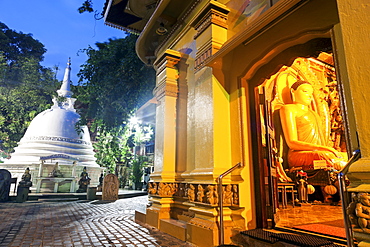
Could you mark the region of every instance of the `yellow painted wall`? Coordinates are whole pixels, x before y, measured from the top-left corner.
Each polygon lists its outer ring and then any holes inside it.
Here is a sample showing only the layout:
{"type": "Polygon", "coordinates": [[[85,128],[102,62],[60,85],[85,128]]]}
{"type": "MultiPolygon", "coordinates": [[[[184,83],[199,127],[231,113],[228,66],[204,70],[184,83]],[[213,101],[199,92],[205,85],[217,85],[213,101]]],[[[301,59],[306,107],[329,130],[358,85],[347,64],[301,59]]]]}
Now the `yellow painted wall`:
{"type": "MultiPolygon", "coordinates": [[[[177,116],[186,119],[186,129],[176,129],[180,136],[183,132],[187,137],[182,146],[187,148],[173,150],[169,147],[169,151],[186,158],[178,167],[182,177],[189,182],[213,183],[216,177],[240,161],[245,164],[244,168],[225,178],[224,182],[235,182],[239,184],[241,209],[235,212],[237,217],[242,215],[246,222],[241,221],[245,228],[253,228],[256,226],[255,211],[254,166],[252,159],[252,145],[257,145],[251,141],[250,112],[249,91],[257,84],[260,69],[289,47],[301,45],[315,38],[330,38],[330,30],[341,20],[343,47],[340,52],[344,52],[347,65],[342,71],[348,71],[348,81],[344,87],[351,92],[355,110],[356,121],[362,149],[366,160],[370,153],[370,131],[367,127],[367,119],[370,119],[370,113],[362,106],[367,104],[370,93],[367,80],[370,51],[369,19],[370,7],[366,0],[361,0],[355,3],[349,0],[327,1],[311,0],[303,3],[301,7],[274,24],[273,28],[264,30],[262,34],[248,36],[247,31],[255,18],[266,25],[280,14],[275,6],[269,9],[261,3],[252,19],[247,18],[241,21],[238,15],[245,12],[237,8],[239,1],[223,1],[231,10],[228,31],[210,29],[200,35],[197,41],[206,44],[210,36],[217,32],[221,39],[216,41],[223,44],[222,36],[228,36],[223,56],[208,67],[195,71],[194,64],[199,47],[194,40],[195,31],[190,25],[192,19],[203,5],[199,6],[189,18],[180,32],[172,37],[166,47],[181,52],[183,59],[178,66],[182,80],[187,86],[186,113],[177,116]],[[249,42],[240,42],[234,46],[232,42],[240,37],[249,42]],[[340,14],[338,20],[337,9],[337,2],[340,14]],[[232,36],[235,40],[230,40],[232,36]]],[[[268,67],[264,76],[268,77],[278,68],[268,67]]],[[[157,111],[159,118],[163,118],[164,111],[163,106],[158,106],[157,111]]],[[[158,156],[156,162],[162,162],[167,167],[167,161],[158,156]]],[[[157,135],[164,135],[165,129],[157,129],[157,135]]],[[[175,164],[170,164],[176,157],[171,157],[168,167],[175,164]]],[[[289,1],[279,1],[276,6],[289,1]]],[[[156,148],[162,148],[160,143],[156,144],[156,148]]],[[[165,121],[177,123],[169,118],[165,121]]],[[[155,172],[167,172],[163,169],[155,172]]],[[[159,50],[158,57],[162,54],[159,50]]]]}
{"type": "Polygon", "coordinates": [[[236,164],[231,164],[231,144],[230,111],[230,98],[229,94],[216,78],[213,75],[212,79],[213,85],[213,89],[214,113],[214,129],[213,133],[214,145],[214,171],[215,175],[225,172],[225,168],[230,167],[236,164]]]}
{"type": "MultiPolygon", "coordinates": [[[[199,11],[203,8],[207,1],[205,1],[198,5],[196,9],[186,20],[187,25],[184,26],[181,32],[171,38],[167,47],[182,53],[184,57],[182,62],[185,66],[179,64],[180,72],[185,76],[184,80],[187,85],[187,128],[186,132],[187,136],[187,150],[177,150],[177,156],[180,153],[186,153],[186,166],[185,171],[181,173],[184,178],[192,180],[196,179],[203,182],[214,182],[214,178],[231,167],[230,131],[229,96],[221,84],[213,77],[211,68],[205,68],[195,73],[194,68],[194,62],[198,48],[194,40],[196,32],[190,25],[199,11]],[[216,163],[218,171],[214,172],[216,163]],[[181,72],[181,67],[187,68],[181,72]]],[[[227,36],[227,32],[218,26],[215,26],[201,34],[197,39],[197,43],[209,43],[213,33],[217,33],[218,36],[223,37],[219,41],[217,38],[213,41],[222,45],[222,40],[227,36]]],[[[158,51],[164,53],[164,48],[158,51]]]]}
{"type": "Polygon", "coordinates": [[[346,70],[348,74],[348,83],[346,89],[350,89],[354,106],[357,127],[361,150],[363,157],[370,158],[370,130],[367,123],[370,118],[370,113],[366,107],[360,107],[369,104],[369,97],[370,93],[369,82],[369,75],[368,71],[370,66],[369,56],[370,58],[370,13],[370,2],[365,0],[354,1],[344,0],[338,0],[339,17],[341,22],[340,24],[344,50],[340,51],[345,53],[346,64],[347,66],[346,70]]]}

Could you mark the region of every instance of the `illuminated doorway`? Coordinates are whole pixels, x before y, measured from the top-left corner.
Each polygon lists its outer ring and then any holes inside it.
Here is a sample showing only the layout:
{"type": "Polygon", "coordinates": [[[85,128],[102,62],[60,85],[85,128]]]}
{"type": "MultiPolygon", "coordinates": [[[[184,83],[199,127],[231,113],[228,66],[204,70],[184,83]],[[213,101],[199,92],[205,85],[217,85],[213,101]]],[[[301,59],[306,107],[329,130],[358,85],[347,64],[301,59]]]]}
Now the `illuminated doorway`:
{"type": "MultiPolygon", "coordinates": [[[[309,107],[309,112],[314,112],[315,120],[319,126],[322,143],[320,144],[335,149],[343,166],[347,158],[347,148],[345,138],[345,124],[342,117],[343,113],[339,99],[340,95],[334,64],[333,55],[330,51],[320,52],[315,56],[297,57],[288,65],[280,66],[277,71],[255,88],[255,98],[257,103],[256,112],[257,123],[260,127],[259,135],[257,139],[259,143],[259,171],[264,175],[260,175],[261,200],[266,206],[263,214],[265,222],[263,227],[276,228],[285,228],[315,232],[340,238],[345,238],[342,210],[340,206],[338,187],[336,179],[337,172],[340,168],[329,161],[316,158],[309,164],[302,161],[304,165],[300,166],[300,161],[292,165],[293,162],[288,162],[289,145],[283,130],[280,109],[286,105],[293,103],[291,88],[296,81],[306,81],[313,87],[312,101],[309,107]]],[[[306,135],[315,130],[305,129],[306,135]]],[[[297,126],[291,126],[296,132],[297,126]]],[[[301,117],[307,120],[307,116],[301,117]]],[[[311,152],[308,148],[305,152],[311,152]]]]}

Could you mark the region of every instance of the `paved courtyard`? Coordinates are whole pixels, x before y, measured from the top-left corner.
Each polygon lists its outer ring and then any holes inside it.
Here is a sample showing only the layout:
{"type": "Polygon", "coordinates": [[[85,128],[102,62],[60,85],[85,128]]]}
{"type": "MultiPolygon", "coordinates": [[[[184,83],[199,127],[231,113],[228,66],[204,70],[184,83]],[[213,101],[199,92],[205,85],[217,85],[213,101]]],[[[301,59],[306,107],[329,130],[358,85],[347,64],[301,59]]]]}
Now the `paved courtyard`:
{"type": "Polygon", "coordinates": [[[138,224],[134,222],[134,214],[135,210],[144,211],[147,203],[147,196],[133,197],[135,198],[120,199],[114,202],[92,201],[85,201],[85,200],[61,202],[62,201],[29,201],[22,203],[8,202],[4,203],[0,203],[0,246],[10,246],[14,247],[27,246],[40,246],[44,247],[51,246],[122,246],[138,247],[157,246],[186,247],[195,246],[179,240],[161,232],[147,225],[138,224]]]}

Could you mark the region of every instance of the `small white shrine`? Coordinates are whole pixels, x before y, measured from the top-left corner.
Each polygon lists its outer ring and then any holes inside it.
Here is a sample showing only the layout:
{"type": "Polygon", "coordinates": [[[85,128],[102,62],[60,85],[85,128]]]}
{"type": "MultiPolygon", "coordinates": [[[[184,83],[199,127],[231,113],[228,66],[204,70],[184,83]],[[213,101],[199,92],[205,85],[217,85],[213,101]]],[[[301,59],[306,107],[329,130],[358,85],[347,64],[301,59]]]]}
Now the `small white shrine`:
{"type": "Polygon", "coordinates": [[[97,186],[102,169],[95,161],[93,148],[87,126],[76,127],[76,123],[80,120],[80,116],[74,108],[75,99],[71,97],[73,94],[70,87],[70,79],[71,63],[68,61],[61,87],[57,92],[59,97],[53,99],[54,104],[51,108],[40,113],[33,119],[25,134],[12,154],[10,159],[0,165],[0,169],[6,169],[10,171],[13,178],[17,177],[17,185],[28,166],[32,177],[33,187],[30,189],[34,192],[75,192],[78,188],[78,181],[85,166],[91,180],[89,185],[93,186],[97,186]]]}

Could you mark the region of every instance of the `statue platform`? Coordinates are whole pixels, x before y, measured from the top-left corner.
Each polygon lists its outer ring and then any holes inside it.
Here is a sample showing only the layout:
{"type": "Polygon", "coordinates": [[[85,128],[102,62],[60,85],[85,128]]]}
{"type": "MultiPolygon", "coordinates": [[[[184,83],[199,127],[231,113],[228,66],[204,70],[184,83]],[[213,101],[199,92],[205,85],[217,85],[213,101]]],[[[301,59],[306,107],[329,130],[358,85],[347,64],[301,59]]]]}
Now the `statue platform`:
{"type": "Polygon", "coordinates": [[[54,183],[54,188],[53,192],[56,193],[58,192],[59,184],[65,182],[70,182],[70,192],[75,192],[76,190],[76,186],[78,178],[74,177],[66,177],[68,178],[62,177],[37,177],[36,180],[36,193],[39,193],[41,189],[42,183],[44,181],[48,181],[54,183]]]}

